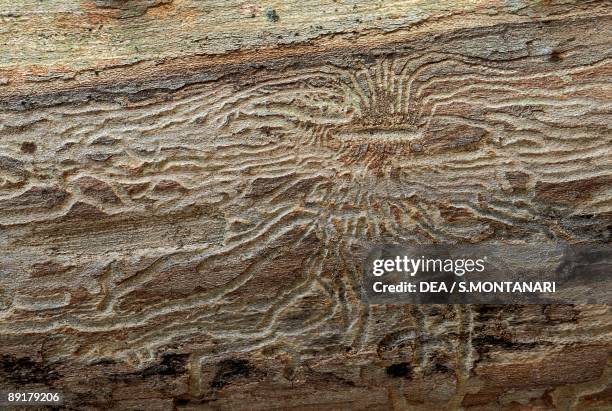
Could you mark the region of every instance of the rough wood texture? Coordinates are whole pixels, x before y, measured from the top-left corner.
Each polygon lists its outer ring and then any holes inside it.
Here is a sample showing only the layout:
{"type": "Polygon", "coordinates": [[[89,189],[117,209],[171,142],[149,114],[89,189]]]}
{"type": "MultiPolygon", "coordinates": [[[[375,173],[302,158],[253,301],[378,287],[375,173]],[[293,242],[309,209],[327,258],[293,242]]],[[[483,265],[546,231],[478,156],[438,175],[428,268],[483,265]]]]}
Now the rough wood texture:
{"type": "Polygon", "coordinates": [[[367,306],[361,302],[360,265],[370,245],[386,242],[583,241],[609,242],[612,219],[611,47],[612,7],[607,1],[501,1],[277,2],[263,3],[162,0],[2,1],[0,10],[0,387],[61,390],[70,409],[471,409],[609,409],[612,399],[610,358],[612,319],[609,306],[367,306]]]}

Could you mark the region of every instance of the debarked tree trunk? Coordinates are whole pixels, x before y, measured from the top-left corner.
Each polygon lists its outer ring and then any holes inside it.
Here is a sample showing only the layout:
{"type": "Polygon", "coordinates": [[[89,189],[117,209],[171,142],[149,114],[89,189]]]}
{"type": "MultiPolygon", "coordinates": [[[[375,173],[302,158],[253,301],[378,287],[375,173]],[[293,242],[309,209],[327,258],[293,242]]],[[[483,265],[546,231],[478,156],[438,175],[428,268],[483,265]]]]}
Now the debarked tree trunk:
{"type": "Polygon", "coordinates": [[[609,242],[612,219],[612,49],[612,7],[608,1],[310,1],[268,2],[164,0],[1,1],[0,13],[0,389],[62,391],[67,409],[474,409],[604,409],[611,405],[610,369],[612,318],[608,305],[445,306],[367,305],[362,298],[361,265],[371,246],[379,244],[581,241],[609,242]]]}

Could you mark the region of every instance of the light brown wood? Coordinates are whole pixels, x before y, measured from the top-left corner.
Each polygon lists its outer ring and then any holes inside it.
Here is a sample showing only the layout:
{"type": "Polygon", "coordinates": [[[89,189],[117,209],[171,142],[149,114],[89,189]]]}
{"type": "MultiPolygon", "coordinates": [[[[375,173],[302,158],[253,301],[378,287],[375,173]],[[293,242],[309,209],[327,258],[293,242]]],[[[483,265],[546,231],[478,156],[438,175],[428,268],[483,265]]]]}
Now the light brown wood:
{"type": "Polygon", "coordinates": [[[369,306],[363,303],[360,270],[369,248],[377,244],[579,241],[610,242],[612,201],[610,2],[601,1],[454,1],[328,2],[90,1],[0,1],[0,388],[62,390],[70,409],[577,409],[604,409],[611,404],[609,353],[612,319],[608,306],[369,306]]]}

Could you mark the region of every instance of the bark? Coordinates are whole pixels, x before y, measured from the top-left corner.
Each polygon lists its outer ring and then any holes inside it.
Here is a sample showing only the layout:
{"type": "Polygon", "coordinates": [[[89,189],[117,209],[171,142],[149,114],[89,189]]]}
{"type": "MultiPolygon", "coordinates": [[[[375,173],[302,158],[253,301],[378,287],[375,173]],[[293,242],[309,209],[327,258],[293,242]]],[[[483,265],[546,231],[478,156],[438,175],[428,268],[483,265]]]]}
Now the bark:
{"type": "Polygon", "coordinates": [[[612,223],[612,134],[610,130],[612,8],[608,1],[424,1],[354,2],[298,1],[261,3],[163,0],[0,1],[0,388],[63,391],[67,409],[469,409],[605,409],[611,405],[610,366],[612,318],[608,305],[445,306],[367,305],[362,300],[360,265],[371,246],[378,244],[580,241],[609,242],[612,223]]]}

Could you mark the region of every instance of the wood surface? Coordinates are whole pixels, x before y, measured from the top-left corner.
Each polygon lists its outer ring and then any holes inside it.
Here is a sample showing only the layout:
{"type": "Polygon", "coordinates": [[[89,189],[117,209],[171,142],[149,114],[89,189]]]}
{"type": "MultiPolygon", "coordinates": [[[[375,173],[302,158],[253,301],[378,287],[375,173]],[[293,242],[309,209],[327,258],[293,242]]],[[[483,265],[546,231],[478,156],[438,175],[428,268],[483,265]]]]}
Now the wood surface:
{"type": "Polygon", "coordinates": [[[362,302],[361,265],[369,249],[375,244],[584,242],[609,243],[612,224],[612,4],[608,1],[249,1],[142,0],[0,1],[0,388],[62,391],[67,409],[225,409],[604,410],[612,406],[611,370],[612,316],[608,305],[445,306],[369,305],[362,302]]]}

